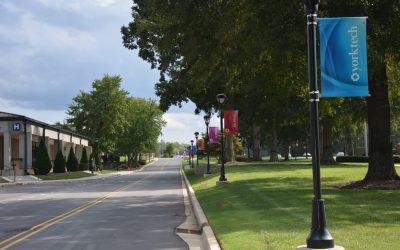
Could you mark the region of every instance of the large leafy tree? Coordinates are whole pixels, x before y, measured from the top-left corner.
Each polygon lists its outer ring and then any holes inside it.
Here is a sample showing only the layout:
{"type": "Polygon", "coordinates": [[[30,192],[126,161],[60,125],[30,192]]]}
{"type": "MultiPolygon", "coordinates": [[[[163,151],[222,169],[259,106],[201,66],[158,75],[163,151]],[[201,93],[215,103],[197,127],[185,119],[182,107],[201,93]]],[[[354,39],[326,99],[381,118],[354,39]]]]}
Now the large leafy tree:
{"type": "Polygon", "coordinates": [[[158,107],[157,103],[153,100],[147,100],[140,98],[129,97],[127,100],[128,107],[126,114],[126,128],[122,134],[118,137],[117,146],[117,150],[120,152],[131,156],[131,161],[133,160],[136,165],[139,154],[150,151],[154,151],[157,146],[157,140],[161,133],[162,128],[165,124],[165,122],[162,118],[162,112],[158,107]]]}
{"type": "Polygon", "coordinates": [[[110,152],[114,151],[116,143],[121,133],[124,132],[126,125],[126,117],[128,92],[120,88],[122,79],[119,75],[112,76],[106,75],[100,80],[95,80],[92,84],[92,89],[89,93],[81,91],[74,99],[67,112],[69,116],[66,122],[76,129],[77,132],[84,134],[93,139],[92,144],[96,158],[97,160],[99,152],[110,152]]]}
{"type": "Polygon", "coordinates": [[[298,103],[291,103],[305,86],[306,56],[305,35],[303,27],[298,25],[303,19],[302,5],[291,1],[266,1],[259,3],[247,0],[235,1],[167,1],[153,0],[149,1],[134,1],[133,12],[133,22],[121,29],[124,45],[130,49],[138,49],[141,57],[160,70],[160,79],[156,86],[156,94],[160,96],[160,106],[163,111],[172,106],[191,99],[197,106],[198,110],[210,111],[216,108],[215,94],[225,92],[228,97],[225,107],[239,109],[242,117],[251,121],[251,126],[258,130],[262,126],[276,134],[277,127],[285,120],[289,120],[287,109],[293,110],[299,107],[298,103]]]}
{"type": "Polygon", "coordinates": [[[390,136],[390,113],[388,81],[388,59],[393,58],[400,59],[400,54],[398,49],[400,46],[400,28],[398,24],[400,21],[400,2],[391,0],[353,0],[349,1],[345,0],[326,0],[320,8],[325,10],[327,15],[332,16],[368,16],[367,26],[367,30],[369,74],[369,89],[371,97],[367,97],[369,134],[369,157],[370,157],[368,170],[365,180],[384,180],[399,179],[393,163],[390,136]]]}

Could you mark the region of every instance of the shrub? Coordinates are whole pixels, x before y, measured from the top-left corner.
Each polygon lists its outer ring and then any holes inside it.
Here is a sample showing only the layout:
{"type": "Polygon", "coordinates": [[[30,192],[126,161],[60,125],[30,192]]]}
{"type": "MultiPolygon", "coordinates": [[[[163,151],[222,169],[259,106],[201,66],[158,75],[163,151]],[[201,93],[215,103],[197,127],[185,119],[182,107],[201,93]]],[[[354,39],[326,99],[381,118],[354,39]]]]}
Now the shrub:
{"type": "MultiPolygon", "coordinates": [[[[364,162],[368,163],[369,161],[369,157],[363,156],[338,156],[337,158],[336,156],[336,161],[339,162],[364,162]]],[[[394,163],[400,163],[400,155],[393,155],[393,159],[394,163]]]]}
{"type": "Polygon", "coordinates": [[[66,162],[61,150],[59,150],[56,155],[56,159],[55,157],[53,172],[56,173],[64,173],[65,171],[66,162]]]}
{"type": "Polygon", "coordinates": [[[37,157],[34,165],[34,169],[35,175],[47,175],[50,171],[52,167],[51,163],[46,146],[43,137],[40,141],[38,149],[37,157]]]}
{"type": "Polygon", "coordinates": [[[248,161],[248,157],[246,156],[236,156],[235,160],[236,158],[236,161],[241,162],[247,162],[248,161]]]}
{"type": "Polygon", "coordinates": [[[70,151],[68,157],[67,164],[66,162],[67,171],[70,172],[74,172],[78,170],[78,161],[72,148],[71,146],[70,151]]]}
{"type": "Polygon", "coordinates": [[[354,162],[358,163],[363,162],[369,162],[369,158],[365,156],[339,156],[337,157],[336,158],[336,162],[354,162]]]}
{"type": "Polygon", "coordinates": [[[87,148],[83,147],[82,155],[79,166],[79,170],[81,171],[88,170],[89,168],[89,163],[87,154],[86,149],[87,148]]]}
{"type": "Polygon", "coordinates": [[[148,162],[146,160],[142,160],[142,159],[138,161],[140,165],[144,165],[148,162]]]}

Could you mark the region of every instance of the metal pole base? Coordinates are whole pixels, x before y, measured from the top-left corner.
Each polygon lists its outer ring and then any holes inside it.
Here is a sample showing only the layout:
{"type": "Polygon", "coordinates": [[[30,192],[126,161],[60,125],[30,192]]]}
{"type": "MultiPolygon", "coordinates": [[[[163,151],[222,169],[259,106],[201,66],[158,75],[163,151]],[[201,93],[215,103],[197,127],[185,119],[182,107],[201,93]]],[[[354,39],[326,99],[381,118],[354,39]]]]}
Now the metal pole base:
{"type": "MultiPolygon", "coordinates": [[[[315,248],[309,248],[305,245],[300,245],[302,246],[299,246],[295,249],[298,250],[312,250],[315,248]]],[[[325,249],[328,250],[345,250],[345,248],[340,246],[335,246],[332,248],[325,249]]]]}
{"type": "Polygon", "coordinates": [[[217,187],[219,185],[226,185],[230,183],[226,180],[224,181],[219,180],[219,181],[216,182],[217,187]]]}
{"type": "Polygon", "coordinates": [[[326,226],[325,214],[324,207],[324,199],[314,199],[312,204],[312,228],[310,233],[307,239],[307,247],[313,249],[325,249],[334,248],[334,239],[330,234],[326,226]]]}
{"type": "Polygon", "coordinates": [[[226,180],[225,176],[220,176],[219,181],[222,182],[227,182],[227,178],[226,180]]]}

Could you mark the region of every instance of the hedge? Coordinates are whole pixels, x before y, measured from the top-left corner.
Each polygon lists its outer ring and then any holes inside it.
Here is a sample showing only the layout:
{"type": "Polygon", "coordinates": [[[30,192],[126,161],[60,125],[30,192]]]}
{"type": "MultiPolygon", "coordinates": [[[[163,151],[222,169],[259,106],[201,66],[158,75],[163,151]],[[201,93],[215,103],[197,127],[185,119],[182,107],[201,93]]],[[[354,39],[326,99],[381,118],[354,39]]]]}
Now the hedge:
{"type": "Polygon", "coordinates": [[[47,175],[50,171],[52,167],[52,166],[48,153],[45,143],[44,139],[42,138],[40,141],[38,149],[37,156],[34,166],[34,169],[35,175],[47,175]]]}
{"type": "MultiPolygon", "coordinates": [[[[360,162],[368,163],[369,161],[369,157],[365,156],[340,156],[336,157],[336,162],[349,162],[362,163],[360,162]]],[[[394,163],[400,163],[400,155],[393,155],[393,159],[394,163]]]]}
{"type": "Polygon", "coordinates": [[[60,149],[57,153],[54,163],[53,173],[64,173],[65,171],[66,162],[61,150],[60,149]]]}
{"type": "Polygon", "coordinates": [[[79,164],[74,152],[71,146],[70,151],[68,157],[68,159],[66,165],[68,172],[74,172],[78,170],[78,166],[79,164]]]}

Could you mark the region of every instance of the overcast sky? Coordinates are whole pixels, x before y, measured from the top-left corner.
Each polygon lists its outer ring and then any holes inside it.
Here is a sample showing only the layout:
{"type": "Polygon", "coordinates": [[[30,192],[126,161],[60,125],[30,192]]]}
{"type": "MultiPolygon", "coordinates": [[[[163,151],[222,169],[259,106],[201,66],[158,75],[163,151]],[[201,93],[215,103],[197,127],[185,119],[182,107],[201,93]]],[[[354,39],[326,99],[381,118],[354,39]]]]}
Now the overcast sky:
{"type": "MultiPolygon", "coordinates": [[[[150,65],[138,57],[137,52],[123,48],[120,27],[128,24],[131,20],[132,0],[0,0],[0,111],[24,115],[51,124],[65,119],[68,105],[72,103],[72,98],[78,94],[80,90],[86,91],[90,90],[91,84],[95,79],[101,79],[105,73],[112,75],[119,74],[123,79],[122,87],[130,92],[131,96],[157,99],[154,93],[154,85],[158,79],[158,71],[150,69],[150,65]]],[[[171,108],[164,116],[168,124],[164,129],[162,138],[166,141],[175,141],[187,143],[194,137],[193,133],[205,131],[203,115],[194,115],[195,106],[191,102],[180,109],[176,107],[171,108]]],[[[211,126],[218,126],[218,120],[215,116],[211,122],[211,126]]]]}

